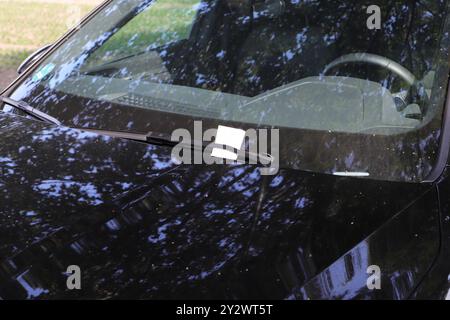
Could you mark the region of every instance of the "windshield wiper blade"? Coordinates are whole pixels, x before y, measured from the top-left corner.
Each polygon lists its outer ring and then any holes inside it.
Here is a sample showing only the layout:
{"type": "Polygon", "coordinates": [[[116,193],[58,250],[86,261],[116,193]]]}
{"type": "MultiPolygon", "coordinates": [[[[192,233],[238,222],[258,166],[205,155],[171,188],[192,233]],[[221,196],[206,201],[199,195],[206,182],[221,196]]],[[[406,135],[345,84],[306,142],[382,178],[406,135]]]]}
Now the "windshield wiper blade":
{"type": "MultiPolygon", "coordinates": [[[[150,132],[146,134],[133,133],[121,131],[116,131],[97,129],[93,129],[78,127],[73,127],[74,129],[86,131],[108,136],[152,144],[170,147],[174,147],[180,144],[181,142],[171,140],[171,136],[167,134],[162,133],[150,132]]],[[[238,159],[237,162],[248,161],[255,161],[262,160],[266,163],[272,163],[274,159],[270,154],[256,153],[245,150],[244,153],[245,159],[238,159]]],[[[194,141],[190,144],[182,143],[181,144],[182,145],[192,150],[201,151],[201,152],[212,142],[198,142],[194,141]]]]}
{"type": "Polygon", "coordinates": [[[134,133],[121,131],[115,131],[99,129],[94,129],[79,127],[71,127],[75,129],[81,130],[98,134],[103,135],[137,141],[160,145],[169,146],[174,146],[179,143],[175,141],[172,141],[168,135],[154,133],[152,132],[145,134],[134,133]]]}
{"type": "Polygon", "coordinates": [[[24,112],[29,115],[39,120],[49,123],[57,125],[61,125],[61,122],[55,118],[39,110],[32,107],[25,102],[23,101],[17,101],[8,97],[0,96],[0,101],[6,104],[24,112]]]}

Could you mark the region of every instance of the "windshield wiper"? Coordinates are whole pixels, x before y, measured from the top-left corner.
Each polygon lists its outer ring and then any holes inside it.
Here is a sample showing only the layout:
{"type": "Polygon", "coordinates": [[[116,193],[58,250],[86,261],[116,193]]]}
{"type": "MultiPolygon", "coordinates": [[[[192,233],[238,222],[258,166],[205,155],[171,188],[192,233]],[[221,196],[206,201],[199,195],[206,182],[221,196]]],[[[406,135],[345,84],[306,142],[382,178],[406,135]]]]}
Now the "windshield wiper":
{"type": "Polygon", "coordinates": [[[130,132],[116,131],[98,129],[94,129],[79,127],[71,127],[75,129],[113,137],[120,138],[142,142],[145,142],[153,144],[168,146],[174,146],[179,143],[175,141],[172,141],[168,135],[163,134],[159,134],[151,132],[147,134],[131,133],[130,132]]]}
{"type": "MultiPolygon", "coordinates": [[[[79,127],[73,127],[76,129],[95,133],[108,136],[152,144],[170,147],[174,147],[180,144],[181,142],[171,140],[171,136],[167,134],[152,132],[146,134],[142,134],[119,131],[115,131],[96,129],[91,129],[79,127]]],[[[256,153],[246,150],[244,151],[245,155],[245,162],[246,161],[254,160],[253,161],[263,160],[267,163],[272,163],[273,159],[271,155],[268,154],[256,153]]],[[[192,150],[203,152],[204,150],[211,142],[194,142],[190,144],[182,143],[181,145],[192,150]]],[[[244,159],[240,159],[238,161],[244,160],[244,159]]]]}
{"type": "Polygon", "coordinates": [[[17,109],[22,111],[27,114],[41,121],[42,121],[60,126],[61,122],[55,118],[39,110],[32,107],[25,102],[23,101],[17,101],[8,97],[0,96],[0,102],[2,102],[17,109]]]}

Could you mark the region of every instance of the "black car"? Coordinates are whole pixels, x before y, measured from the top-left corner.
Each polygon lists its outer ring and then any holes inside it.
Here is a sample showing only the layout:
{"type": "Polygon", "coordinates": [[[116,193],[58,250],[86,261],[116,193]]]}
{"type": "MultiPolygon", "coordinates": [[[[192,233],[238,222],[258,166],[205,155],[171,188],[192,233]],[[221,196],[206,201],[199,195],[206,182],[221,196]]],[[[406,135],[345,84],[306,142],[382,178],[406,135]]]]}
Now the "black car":
{"type": "Polygon", "coordinates": [[[171,299],[450,299],[450,177],[447,168],[450,140],[450,121],[448,93],[450,32],[450,6],[447,0],[396,1],[262,0],[108,0],[59,40],[33,55],[20,68],[21,75],[0,96],[0,298],[5,299],[101,299],[110,298],[171,299]],[[216,129],[210,140],[217,144],[220,129],[224,140],[243,132],[265,132],[257,142],[248,137],[222,150],[246,156],[207,164],[201,155],[210,152],[202,132],[216,129]],[[176,130],[193,135],[193,142],[183,141],[181,157],[174,156],[176,130]],[[267,150],[261,147],[261,139],[274,142],[267,150]]]}

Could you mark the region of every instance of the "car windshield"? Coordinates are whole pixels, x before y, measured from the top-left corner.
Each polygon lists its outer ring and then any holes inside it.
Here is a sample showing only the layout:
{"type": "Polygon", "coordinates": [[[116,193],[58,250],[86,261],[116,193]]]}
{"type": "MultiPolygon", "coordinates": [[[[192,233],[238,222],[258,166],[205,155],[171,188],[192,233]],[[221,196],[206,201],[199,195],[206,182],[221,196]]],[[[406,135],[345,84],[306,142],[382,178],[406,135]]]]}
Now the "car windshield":
{"type": "Polygon", "coordinates": [[[401,1],[389,0],[366,1],[292,0],[157,0],[153,1],[115,0],[107,4],[49,55],[12,92],[11,98],[22,100],[71,126],[142,133],[150,131],[170,133],[179,128],[187,128],[196,120],[203,120],[206,128],[221,125],[244,128],[278,128],[280,132],[280,166],[328,174],[339,172],[361,172],[373,179],[405,181],[423,181],[432,170],[439,150],[444,102],[449,71],[447,1],[441,0],[401,1]]]}

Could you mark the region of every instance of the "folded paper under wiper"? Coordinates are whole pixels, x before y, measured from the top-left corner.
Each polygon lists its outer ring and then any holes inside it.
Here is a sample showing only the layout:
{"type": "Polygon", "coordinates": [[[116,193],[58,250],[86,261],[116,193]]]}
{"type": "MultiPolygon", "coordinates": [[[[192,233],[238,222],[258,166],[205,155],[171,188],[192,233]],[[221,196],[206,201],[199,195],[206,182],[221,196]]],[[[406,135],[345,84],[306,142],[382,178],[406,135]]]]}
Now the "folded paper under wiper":
{"type": "MultiPolygon", "coordinates": [[[[74,128],[77,129],[82,130],[99,134],[113,137],[144,142],[151,144],[160,145],[171,147],[174,147],[180,144],[180,142],[172,140],[170,135],[161,133],[153,132],[145,133],[147,134],[134,133],[123,131],[116,131],[97,129],[84,128],[80,127],[74,128]]],[[[268,154],[256,153],[250,151],[244,150],[246,151],[241,150],[244,156],[244,159],[238,159],[238,162],[262,159],[266,163],[270,164],[273,160],[272,156],[268,154]]],[[[202,151],[212,142],[206,142],[194,141],[190,144],[185,144],[181,143],[191,150],[202,151]]]]}

